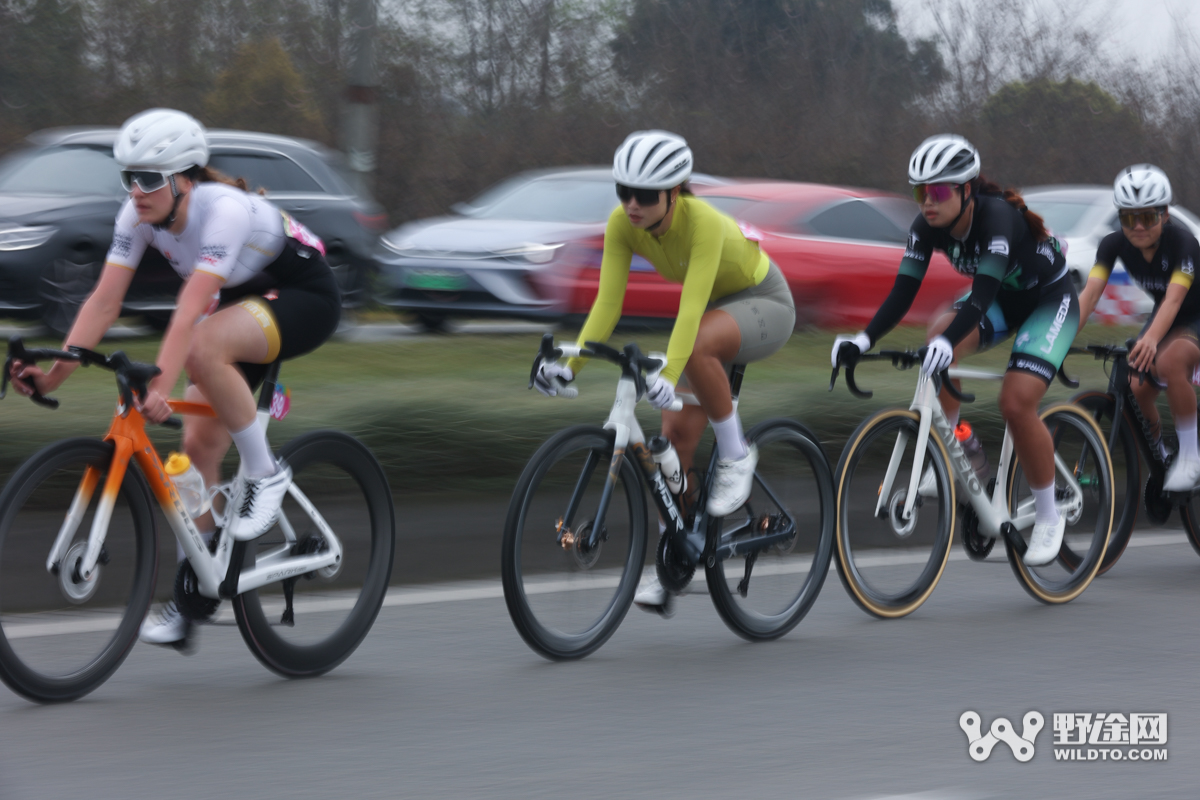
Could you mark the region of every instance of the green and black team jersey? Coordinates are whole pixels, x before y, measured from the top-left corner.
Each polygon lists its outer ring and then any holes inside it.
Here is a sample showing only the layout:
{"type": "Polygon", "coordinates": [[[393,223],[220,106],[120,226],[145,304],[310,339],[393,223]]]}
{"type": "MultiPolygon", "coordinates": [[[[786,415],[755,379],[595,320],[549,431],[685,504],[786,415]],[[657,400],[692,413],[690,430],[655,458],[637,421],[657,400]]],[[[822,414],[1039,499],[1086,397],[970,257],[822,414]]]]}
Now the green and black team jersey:
{"type": "Polygon", "coordinates": [[[1153,257],[1147,262],[1141,249],[1133,245],[1122,231],[1110,233],[1101,242],[1097,250],[1096,261],[1090,275],[1108,280],[1116,259],[1120,258],[1131,279],[1141,288],[1153,297],[1156,310],[1163,300],[1169,284],[1180,284],[1188,290],[1177,314],[1178,319],[1200,316],[1200,289],[1194,283],[1195,263],[1200,260],[1200,245],[1194,235],[1182,226],[1169,221],[1164,224],[1161,237],[1153,257]]]}
{"type": "Polygon", "coordinates": [[[971,228],[962,240],[952,237],[948,228],[935,228],[920,214],[911,225],[908,244],[893,289],[865,331],[873,344],[905,316],[921,285],[934,250],[944,251],[957,272],[974,277],[972,290],[944,335],[955,345],[976,327],[999,293],[1040,293],[1041,288],[1057,282],[1066,274],[1066,263],[1058,242],[1052,237],[1040,242],[1035,239],[1022,212],[998,195],[976,195],[971,228]]]}

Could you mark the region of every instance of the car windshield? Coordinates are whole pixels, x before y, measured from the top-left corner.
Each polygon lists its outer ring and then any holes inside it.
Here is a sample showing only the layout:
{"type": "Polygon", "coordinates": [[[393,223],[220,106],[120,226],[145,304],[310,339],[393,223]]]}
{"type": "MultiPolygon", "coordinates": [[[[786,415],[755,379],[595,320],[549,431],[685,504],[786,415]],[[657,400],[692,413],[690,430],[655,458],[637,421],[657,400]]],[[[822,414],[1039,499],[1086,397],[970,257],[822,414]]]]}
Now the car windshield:
{"type": "Polygon", "coordinates": [[[1028,207],[1043,218],[1047,228],[1058,235],[1067,236],[1077,236],[1088,232],[1079,230],[1080,224],[1088,211],[1094,208],[1094,204],[1074,201],[1056,201],[1042,200],[1035,197],[1026,199],[1028,207]]]}
{"type": "Polygon", "coordinates": [[[491,189],[472,204],[472,216],[483,219],[505,219],[552,222],[603,223],[618,205],[614,184],[608,180],[588,180],[565,178],[542,178],[527,181],[514,186],[505,181],[506,191],[501,193],[491,189]]]}
{"type": "Polygon", "coordinates": [[[73,195],[94,194],[124,196],[125,192],[120,183],[118,168],[109,149],[86,147],[57,147],[18,154],[0,165],[0,192],[35,194],[69,194],[73,195]]]}

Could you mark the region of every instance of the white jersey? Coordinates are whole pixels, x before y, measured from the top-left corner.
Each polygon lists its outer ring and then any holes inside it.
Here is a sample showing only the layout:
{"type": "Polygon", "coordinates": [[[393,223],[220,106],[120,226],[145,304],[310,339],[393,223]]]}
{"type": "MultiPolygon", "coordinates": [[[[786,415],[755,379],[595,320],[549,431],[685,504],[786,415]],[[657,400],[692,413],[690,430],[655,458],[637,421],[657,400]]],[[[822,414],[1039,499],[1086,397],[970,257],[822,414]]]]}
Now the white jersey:
{"type": "Polygon", "coordinates": [[[185,280],[198,270],[221,278],[227,288],[246,282],[274,261],[282,251],[287,237],[284,214],[263,198],[222,183],[205,182],[195,184],[191,192],[186,227],[179,235],[139,222],[131,198],[123,204],[117,216],[113,239],[106,261],[135,271],[147,247],[153,247],[165,257],[175,271],[185,280]]]}

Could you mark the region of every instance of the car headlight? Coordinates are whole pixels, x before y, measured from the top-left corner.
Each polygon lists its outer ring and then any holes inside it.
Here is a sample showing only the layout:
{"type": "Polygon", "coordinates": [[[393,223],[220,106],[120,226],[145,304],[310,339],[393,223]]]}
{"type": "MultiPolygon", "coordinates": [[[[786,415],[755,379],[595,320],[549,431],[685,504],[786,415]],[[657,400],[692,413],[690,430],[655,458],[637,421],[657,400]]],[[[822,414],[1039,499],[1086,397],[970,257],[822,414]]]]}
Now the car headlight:
{"type": "Polygon", "coordinates": [[[0,226],[0,251],[14,251],[35,248],[47,242],[56,233],[56,228],[52,226],[0,226]]]}
{"type": "Polygon", "coordinates": [[[398,254],[405,254],[413,249],[407,245],[407,241],[399,236],[384,235],[380,240],[382,245],[389,250],[398,254]]]}
{"type": "Polygon", "coordinates": [[[519,258],[533,264],[543,264],[548,263],[554,258],[556,253],[564,244],[524,244],[516,247],[495,251],[496,255],[508,258],[519,258]]]}

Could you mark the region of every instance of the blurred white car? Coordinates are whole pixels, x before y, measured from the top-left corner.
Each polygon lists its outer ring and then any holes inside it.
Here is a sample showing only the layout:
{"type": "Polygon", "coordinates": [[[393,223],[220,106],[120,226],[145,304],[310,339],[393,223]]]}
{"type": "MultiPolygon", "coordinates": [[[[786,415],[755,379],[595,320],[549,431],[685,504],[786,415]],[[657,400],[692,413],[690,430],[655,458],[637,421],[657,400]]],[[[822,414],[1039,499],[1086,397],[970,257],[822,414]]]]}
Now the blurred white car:
{"type": "MultiPolygon", "coordinates": [[[[1104,236],[1120,229],[1111,187],[1087,185],[1035,186],[1023,190],[1022,194],[1029,208],[1042,216],[1052,233],[1067,246],[1066,261],[1078,288],[1082,289],[1095,262],[1096,250],[1104,236]]],[[[1097,312],[1110,321],[1134,323],[1153,309],[1153,299],[1131,282],[1123,264],[1118,260],[1097,312]]],[[[1200,239],[1200,219],[1182,207],[1173,205],[1168,208],[1172,220],[1185,226],[1200,239]]]]}

